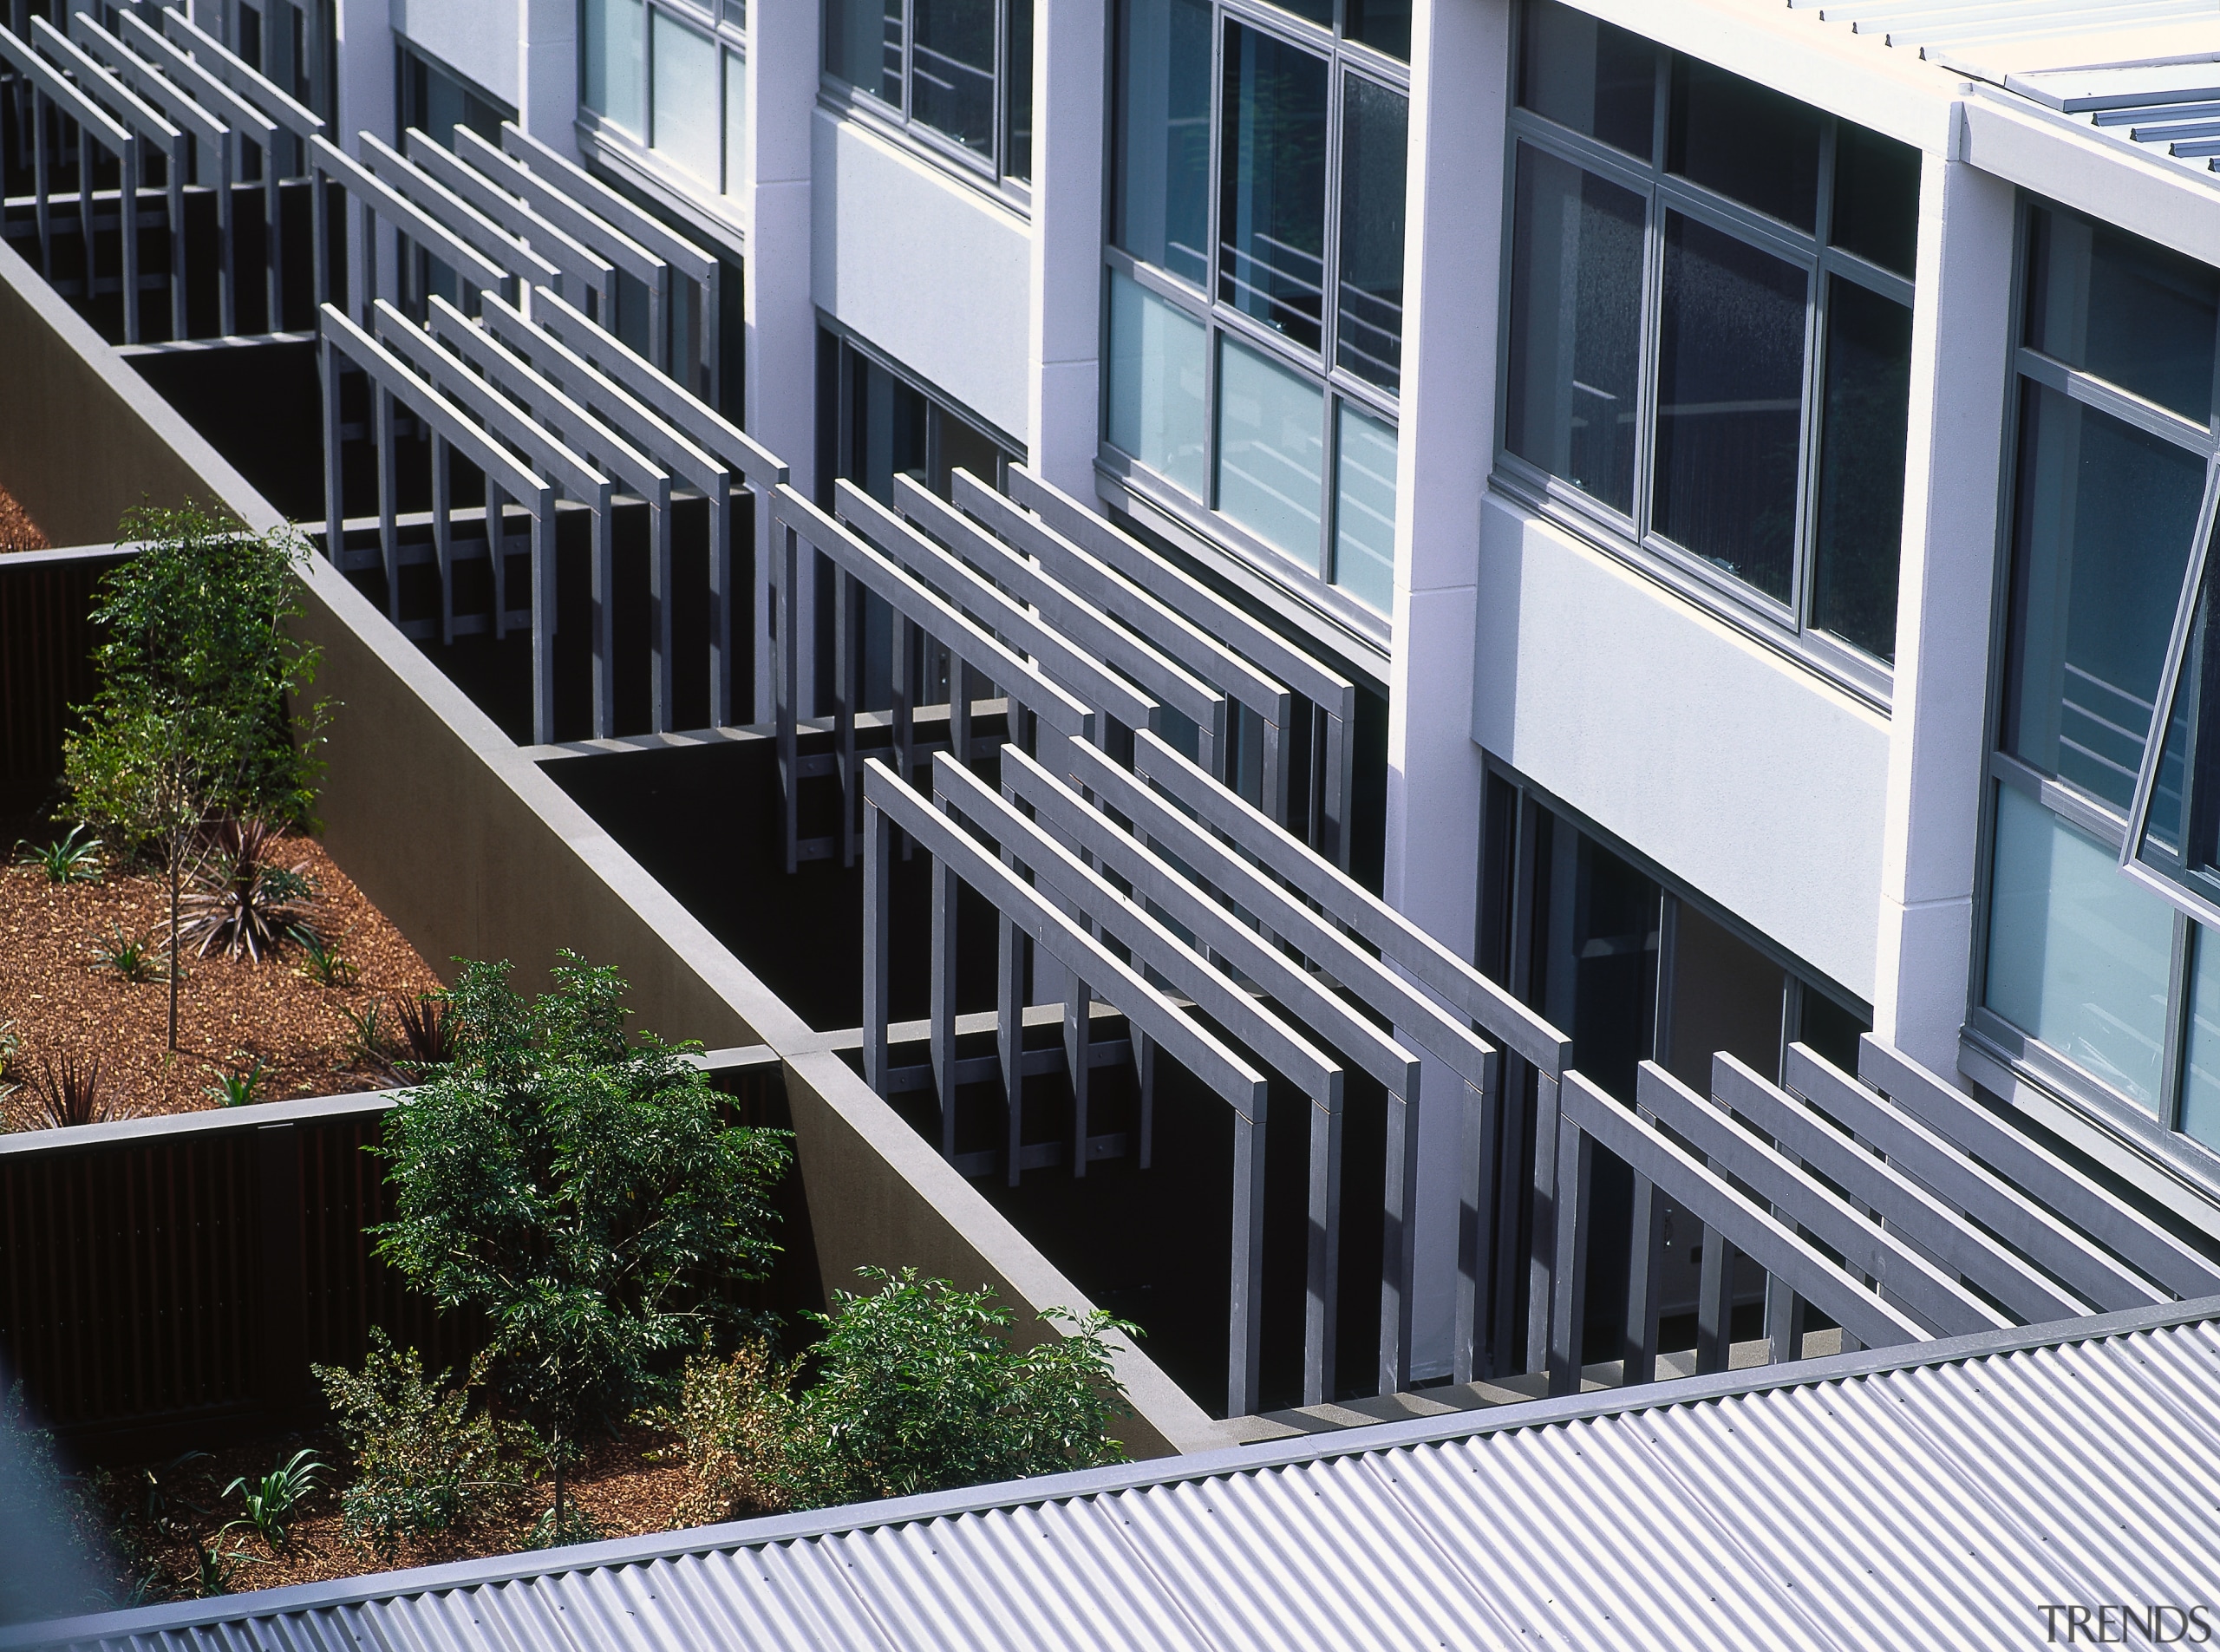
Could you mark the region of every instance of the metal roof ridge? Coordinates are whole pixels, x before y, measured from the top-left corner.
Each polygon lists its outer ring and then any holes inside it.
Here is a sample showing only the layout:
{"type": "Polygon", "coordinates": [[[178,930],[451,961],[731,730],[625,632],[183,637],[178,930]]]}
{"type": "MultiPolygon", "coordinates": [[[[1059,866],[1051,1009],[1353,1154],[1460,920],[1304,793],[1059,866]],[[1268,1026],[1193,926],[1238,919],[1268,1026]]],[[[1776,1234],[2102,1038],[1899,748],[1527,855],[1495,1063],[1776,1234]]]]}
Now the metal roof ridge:
{"type": "Polygon", "coordinates": [[[1003,1510],[1526,1429],[1926,1368],[2220,1320],[2220,1295],[2182,1302],[1902,1346],[1499,1407],[1385,1423],[1249,1446],[790,1513],[566,1548],[526,1551],[220,1597],[0,1627],[0,1652],[233,1622],[274,1618],[396,1597],[448,1592],[566,1573],[603,1570],[806,1540],[845,1531],[1003,1510]]]}

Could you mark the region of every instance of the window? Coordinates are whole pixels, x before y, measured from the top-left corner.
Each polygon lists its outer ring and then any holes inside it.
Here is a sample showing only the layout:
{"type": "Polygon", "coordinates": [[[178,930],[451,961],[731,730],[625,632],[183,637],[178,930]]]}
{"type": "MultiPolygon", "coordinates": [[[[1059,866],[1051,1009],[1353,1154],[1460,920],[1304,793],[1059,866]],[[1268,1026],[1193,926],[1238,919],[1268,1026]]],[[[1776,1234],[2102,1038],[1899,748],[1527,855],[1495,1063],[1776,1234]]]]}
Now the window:
{"type": "MultiPolygon", "coordinates": [[[[828,330],[819,331],[820,443],[818,487],[820,505],[832,508],[834,478],[846,478],[884,505],[893,506],[893,479],[905,474],[947,498],[954,470],[963,468],[990,486],[1001,486],[1007,465],[1019,461],[1023,450],[965,415],[928,387],[877,354],[828,330]]],[[[865,633],[863,710],[886,710],[893,700],[888,652],[894,615],[885,599],[866,591],[857,621],[865,633]]],[[[832,564],[820,554],[816,560],[818,601],[818,704],[832,704],[837,643],[832,564]]],[[[947,693],[949,664],[945,651],[933,647],[919,665],[928,701],[947,693]]]]}
{"type": "Polygon", "coordinates": [[[1918,152],[1550,0],[1528,0],[1520,21],[1500,455],[1507,473],[1689,591],[1727,602],[1731,615],[1795,637],[1798,649],[1851,681],[1879,691],[1893,654],[1910,391],[1910,310],[1920,163],[1918,152]]]}
{"type": "Polygon", "coordinates": [[[645,148],[661,163],[660,171],[708,195],[740,199],[747,180],[748,100],[746,58],[736,31],[744,25],[745,8],[733,0],[583,0],[580,100],[604,140],[616,138],[645,148]]]}
{"type": "Polygon", "coordinates": [[[443,146],[453,148],[453,129],[460,125],[498,146],[501,124],[516,120],[516,111],[411,46],[404,43],[398,48],[399,127],[403,131],[417,128],[443,146]]]}
{"type": "Polygon", "coordinates": [[[1303,0],[1276,9],[1236,0],[1120,0],[1113,36],[1113,137],[1102,462],[1139,491],[1237,551],[1284,584],[1339,592],[1344,616],[1385,615],[1392,606],[1407,136],[1409,4],[1303,0]]]}
{"type": "Polygon", "coordinates": [[[2213,375],[2220,362],[2220,272],[2042,202],[2025,211],[2006,650],[1992,778],[1988,919],[1975,1029],[2039,1077],[2152,1131],[2178,1131],[2220,1150],[2220,880],[2214,865],[2220,749],[2197,739],[2217,673],[2204,671],[2210,601],[2200,588],[2212,532],[2213,375]]]}
{"type": "Polygon", "coordinates": [[[872,107],[930,136],[937,147],[997,177],[1024,180],[1031,174],[1033,0],[823,0],[825,72],[869,99],[872,107]]]}

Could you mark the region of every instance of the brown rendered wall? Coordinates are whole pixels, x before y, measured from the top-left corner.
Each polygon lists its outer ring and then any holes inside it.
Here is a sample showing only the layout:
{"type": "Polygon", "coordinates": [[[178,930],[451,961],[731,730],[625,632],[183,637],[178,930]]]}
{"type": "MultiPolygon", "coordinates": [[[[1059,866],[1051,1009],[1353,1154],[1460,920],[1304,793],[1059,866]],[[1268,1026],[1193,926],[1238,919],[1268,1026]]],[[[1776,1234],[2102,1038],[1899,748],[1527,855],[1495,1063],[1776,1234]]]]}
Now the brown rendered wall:
{"type": "Polygon", "coordinates": [[[193,434],[182,419],[147,391],[131,371],[16,253],[0,243],[0,481],[55,546],[99,544],[113,539],[120,516],[141,504],[172,506],[219,493],[189,460],[176,437],[193,434]]]}

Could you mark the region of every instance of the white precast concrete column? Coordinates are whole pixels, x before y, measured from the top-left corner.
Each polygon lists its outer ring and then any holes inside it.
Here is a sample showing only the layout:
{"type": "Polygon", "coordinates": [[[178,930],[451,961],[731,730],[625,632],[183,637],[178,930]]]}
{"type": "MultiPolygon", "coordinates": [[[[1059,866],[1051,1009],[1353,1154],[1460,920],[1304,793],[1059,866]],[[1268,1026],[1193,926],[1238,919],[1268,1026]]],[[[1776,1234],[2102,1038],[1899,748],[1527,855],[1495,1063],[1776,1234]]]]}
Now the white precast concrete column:
{"type": "Polygon", "coordinates": [[[1874,1007],[1877,1035],[1941,1074],[1956,1071],[1957,1035],[1967,1008],[1987,731],[1986,714],[2004,414],[2010,364],[2014,192],[2010,185],[1962,161],[1929,152],[1923,164],[1910,374],[1911,398],[1874,1007]]]}
{"type": "MultiPolygon", "coordinates": [[[[797,488],[813,495],[816,486],[817,327],[812,294],[812,125],[819,80],[819,6],[808,0],[775,0],[749,7],[749,121],[745,294],[746,428],[787,464],[797,488]]],[[[797,602],[803,685],[813,682],[814,578],[806,571],[797,602]]],[[[772,653],[761,635],[760,620],[755,659],[755,717],[769,717],[772,653]]],[[[770,613],[768,542],[759,520],[754,613],[770,613]]],[[[801,698],[806,713],[810,695],[806,685],[801,698]]]]}
{"type": "MultiPolygon", "coordinates": [[[[396,135],[395,49],[390,0],[338,0],[335,9],[339,61],[336,129],[329,134],[334,143],[352,157],[361,154],[360,134],[368,131],[391,143],[396,135]]],[[[351,207],[347,213],[346,264],[350,300],[363,291],[365,246],[358,232],[362,215],[351,207]]],[[[397,248],[392,226],[381,223],[377,232],[376,291],[383,297],[395,297],[397,248]]]]}
{"type": "MultiPolygon", "coordinates": [[[[1479,517],[1492,450],[1510,0],[1420,0],[1414,18],[1393,644],[1390,674],[1385,898],[1462,957],[1472,955],[1483,784],[1480,753],[1471,738],[1479,517]]],[[[1459,1113],[1453,1097],[1446,1105],[1422,1108],[1414,1360],[1416,1374],[1433,1375],[1449,1368],[1458,1208],[1459,1113]]]]}
{"type": "Polygon", "coordinates": [[[1392,662],[1391,665],[1385,890],[1388,901],[1463,956],[1472,948],[1482,769],[1470,732],[1480,506],[1492,453],[1510,0],[1420,0],[1414,19],[1392,662]]]}
{"type": "Polygon", "coordinates": [[[520,14],[518,80],[519,123],[528,134],[572,160],[579,159],[576,139],[579,65],[577,26],[578,9],[574,0],[517,0],[520,14]]]}
{"type": "Polygon", "coordinates": [[[1081,499],[1093,497],[1092,466],[1097,446],[1100,274],[1103,216],[1107,0],[1054,0],[1035,8],[1033,75],[1031,294],[1027,435],[1031,466],[1057,486],[1081,499]]]}

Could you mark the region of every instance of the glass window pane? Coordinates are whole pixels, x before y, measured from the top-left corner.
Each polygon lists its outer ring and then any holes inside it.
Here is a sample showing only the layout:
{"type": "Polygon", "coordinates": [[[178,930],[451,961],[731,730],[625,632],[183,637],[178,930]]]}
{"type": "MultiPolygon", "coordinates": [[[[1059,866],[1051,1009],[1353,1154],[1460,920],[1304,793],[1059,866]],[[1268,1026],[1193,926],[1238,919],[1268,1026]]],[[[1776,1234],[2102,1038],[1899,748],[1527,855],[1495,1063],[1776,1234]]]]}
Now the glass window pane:
{"type": "Polygon", "coordinates": [[[2020,758],[2120,807],[2131,800],[2187,562],[2206,472],[2204,460],[2043,387],[2025,383],[2014,539],[2012,656],[2004,744],[2020,758]]]}
{"type": "Polygon", "coordinates": [[[718,50],[713,42],[659,11],[653,14],[653,149],[713,188],[720,183],[721,134],[718,50]]]}
{"type": "Polygon", "coordinates": [[[1345,36],[1407,62],[1410,56],[1412,0],[1347,0],[1345,36]]]}
{"type": "Polygon", "coordinates": [[[1884,661],[1893,661],[1906,455],[1912,316],[1910,310],[1838,277],[1830,277],[1812,623],[1884,661]]]}
{"type": "Polygon", "coordinates": [[[1991,1010],[2146,1108],[2157,1104],[2171,961],[2172,909],[2122,874],[2112,852],[2059,819],[2034,800],[2011,788],[1999,787],[1985,1002],[1991,1010]]]}
{"type": "Polygon", "coordinates": [[[1335,525],[1333,582],[1384,615],[1392,611],[1396,507],[1397,430],[1343,402],[1338,410],[1335,525]]]}
{"type": "Polygon", "coordinates": [[[1833,199],[1831,208],[1831,243],[1910,278],[1915,272],[1922,156],[1917,149],[1847,121],[1838,121],[1833,199]]]}
{"type": "Polygon", "coordinates": [[[1334,20],[1335,0],[1270,0],[1271,3],[1295,15],[1325,27],[1331,27],[1334,20]]]}
{"type": "Polygon", "coordinates": [[[750,138],[747,65],[741,55],[728,52],[723,58],[724,121],[724,193],[728,197],[741,198],[748,180],[748,145],[750,138]]]}
{"type": "Polygon", "coordinates": [[[1673,58],[1667,169],[1809,232],[1815,224],[1822,116],[1818,111],[1768,88],[1682,55],[1673,58]]]}
{"type": "Polygon", "coordinates": [[[1653,154],[1657,49],[1646,39],[1551,0],[1531,0],[1523,16],[1518,101],[1537,114],[1647,160],[1653,154]]]}
{"type": "Polygon", "coordinates": [[[2027,306],[2027,342],[2032,347],[2201,423],[2211,419],[2216,322],[2220,317],[2220,271],[2144,240],[2047,208],[2033,213],[2027,306]]]}
{"type": "Polygon", "coordinates": [[[903,0],[826,0],[823,23],[826,71],[899,108],[902,101],[903,0]]]}
{"type": "Polygon", "coordinates": [[[1107,436],[1112,444],[1201,500],[1205,497],[1205,470],[1207,345],[1204,324],[1115,270],[1111,272],[1110,369],[1107,436]]]}
{"type": "Polygon", "coordinates": [[[915,32],[911,52],[911,115],[983,155],[992,156],[996,107],[996,0],[913,0],[915,32]]]}
{"type": "Polygon", "coordinates": [[[1314,382],[1230,338],[1222,342],[1219,394],[1218,509],[1313,573],[1319,572],[1324,392],[1314,382]]]}
{"type": "Polygon", "coordinates": [[[1653,506],[1655,527],[1680,545],[1780,602],[1790,598],[1795,542],[1807,278],[1804,271],[1712,228],[1676,214],[1667,214],[1653,506]]]}
{"type": "Polygon", "coordinates": [[[1219,297],[1309,349],[1318,348],[1322,320],[1329,69],[1325,60],[1236,23],[1226,29],[1220,221],[1219,297]]]}
{"type": "Polygon", "coordinates": [[[1034,48],[1033,43],[1034,0],[1010,0],[1006,97],[1008,143],[1003,168],[1006,176],[1029,180],[1031,170],[1034,48]]]}
{"type": "Polygon", "coordinates": [[[644,8],[642,0],[585,0],[584,16],[584,103],[609,122],[637,136],[645,132],[643,101],[644,8]]]}
{"type": "Polygon", "coordinates": [[[2220,932],[2193,924],[2194,942],[2189,1025],[2184,1051],[2180,1130],[2208,1146],[2220,1150],[2220,932]]]}
{"type": "Polygon", "coordinates": [[[1405,198],[1408,106],[1404,95],[1355,75],[1345,77],[1342,160],[1342,189],[1336,357],[1339,365],[1391,391],[1399,389],[1405,231],[1405,198]]]}
{"type": "Polygon", "coordinates": [[[1113,225],[1115,243],[1133,256],[1202,286],[1207,277],[1207,183],[1210,140],[1211,11],[1206,0],[1127,0],[1120,8],[1117,45],[1113,225]]]}
{"type": "Polygon", "coordinates": [[[1505,447],[1623,513],[1631,513],[1641,334],[1645,203],[1642,198],[1552,155],[1522,145],[1518,154],[1514,213],[1505,447]]]}

